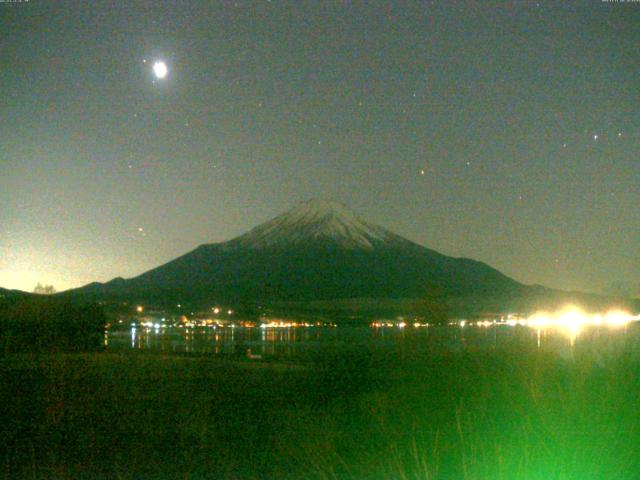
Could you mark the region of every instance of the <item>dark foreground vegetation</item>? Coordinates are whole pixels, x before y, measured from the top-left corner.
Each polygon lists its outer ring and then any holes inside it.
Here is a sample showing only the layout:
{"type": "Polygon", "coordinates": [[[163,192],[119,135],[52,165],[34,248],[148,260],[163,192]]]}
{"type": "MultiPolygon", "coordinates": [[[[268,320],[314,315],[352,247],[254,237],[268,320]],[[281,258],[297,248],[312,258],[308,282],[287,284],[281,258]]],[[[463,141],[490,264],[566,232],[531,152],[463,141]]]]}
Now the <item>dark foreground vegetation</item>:
{"type": "Polygon", "coordinates": [[[416,349],[409,354],[405,346],[393,351],[328,351],[296,364],[221,360],[202,356],[95,353],[73,354],[7,354],[0,359],[0,459],[4,478],[225,479],[358,479],[607,480],[640,478],[640,360],[632,354],[632,345],[604,358],[577,350],[571,359],[533,350],[493,351],[438,354],[416,349]]]}
{"type": "Polygon", "coordinates": [[[105,326],[107,322],[103,309],[96,304],[79,304],[46,296],[34,296],[21,297],[0,301],[0,352],[43,352],[47,351],[74,352],[96,351],[102,348],[105,326]]]}

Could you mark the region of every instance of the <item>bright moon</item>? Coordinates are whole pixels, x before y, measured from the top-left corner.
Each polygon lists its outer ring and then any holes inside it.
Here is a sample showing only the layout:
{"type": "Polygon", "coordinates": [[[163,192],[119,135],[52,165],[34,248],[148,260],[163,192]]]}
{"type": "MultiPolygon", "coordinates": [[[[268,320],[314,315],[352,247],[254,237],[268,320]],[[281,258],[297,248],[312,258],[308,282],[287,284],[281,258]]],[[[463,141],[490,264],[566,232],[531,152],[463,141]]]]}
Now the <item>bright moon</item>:
{"type": "Polygon", "coordinates": [[[156,77],[160,79],[165,78],[168,72],[168,71],[167,67],[165,63],[161,61],[159,61],[154,63],[153,67],[153,71],[156,77]]]}

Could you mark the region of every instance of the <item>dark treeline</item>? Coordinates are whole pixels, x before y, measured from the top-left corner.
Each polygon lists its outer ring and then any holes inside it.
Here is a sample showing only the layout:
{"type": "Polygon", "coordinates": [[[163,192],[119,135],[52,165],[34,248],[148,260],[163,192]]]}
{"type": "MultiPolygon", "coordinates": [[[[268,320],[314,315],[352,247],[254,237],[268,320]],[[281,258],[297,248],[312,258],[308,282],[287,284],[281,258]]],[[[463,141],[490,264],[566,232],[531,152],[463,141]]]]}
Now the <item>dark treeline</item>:
{"type": "Polygon", "coordinates": [[[77,304],[50,297],[32,296],[0,302],[0,352],[52,352],[93,351],[101,348],[106,321],[103,308],[94,304],[77,304]]]}

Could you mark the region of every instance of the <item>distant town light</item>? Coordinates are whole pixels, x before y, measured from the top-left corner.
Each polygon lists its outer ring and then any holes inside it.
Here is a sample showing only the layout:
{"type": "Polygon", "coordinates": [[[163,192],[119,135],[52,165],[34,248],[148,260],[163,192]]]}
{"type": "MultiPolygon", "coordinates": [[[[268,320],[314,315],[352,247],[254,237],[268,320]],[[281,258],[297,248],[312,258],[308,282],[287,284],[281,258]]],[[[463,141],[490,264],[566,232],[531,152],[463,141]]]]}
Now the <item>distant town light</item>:
{"type": "Polygon", "coordinates": [[[220,309],[217,307],[213,307],[215,308],[212,308],[214,314],[216,314],[216,315],[220,313],[220,309]]]}
{"type": "Polygon", "coordinates": [[[136,312],[138,313],[142,313],[144,310],[143,306],[139,305],[136,308],[136,312]]]}
{"type": "MultiPolygon", "coordinates": [[[[535,329],[539,332],[543,330],[551,329],[562,332],[569,337],[572,345],[575,340],[584,329],[590,327],[604,327],[612,329],[623,328],[630,323],[640,321],[640,315],[634,315],[627,311],[615,309],[602,313],[589,313],[576,306],[568,305],[554,312],[538,311],[525,318],[510,314],[506,319],[502,318],[498,321],[491,321],[485,320],[470,323],[472,325],[487,327],[493,325],[523,326],[535,329]]],[[[458,325],[463,326],[469,323],[461,320],[458,325]]]]}

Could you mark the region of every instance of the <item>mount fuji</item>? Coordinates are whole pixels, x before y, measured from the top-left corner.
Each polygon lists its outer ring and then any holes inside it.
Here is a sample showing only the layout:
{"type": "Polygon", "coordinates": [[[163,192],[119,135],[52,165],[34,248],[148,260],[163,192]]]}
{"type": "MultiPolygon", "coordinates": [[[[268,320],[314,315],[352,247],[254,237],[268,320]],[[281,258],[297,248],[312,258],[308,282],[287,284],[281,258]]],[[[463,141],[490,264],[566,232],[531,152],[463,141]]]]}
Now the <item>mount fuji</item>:
{"type": "Polygon", "coordinates": [[[217,303],[252,304],[275,302],[303,302],[361,298],[374,299],[422,298],[434,295],[445,298],[503,298],[517,296],[532,288],[519,283],[484,263],[465,258],[453,258],[416,244],[382,227],[366,222],[340,203],[320,200],[312,200],[303,203],[240,236],[225,242],[201,245],[189,253],[131,279],[118,278],[106,283],[95,283],[62,293],[98,300],[149,302],[162,305],[185,303],[198,307],[217,303]]]}

